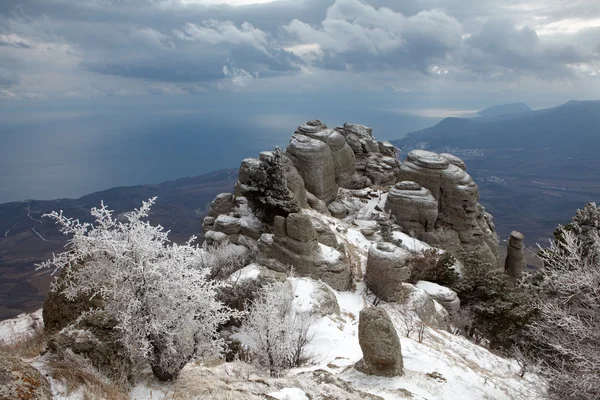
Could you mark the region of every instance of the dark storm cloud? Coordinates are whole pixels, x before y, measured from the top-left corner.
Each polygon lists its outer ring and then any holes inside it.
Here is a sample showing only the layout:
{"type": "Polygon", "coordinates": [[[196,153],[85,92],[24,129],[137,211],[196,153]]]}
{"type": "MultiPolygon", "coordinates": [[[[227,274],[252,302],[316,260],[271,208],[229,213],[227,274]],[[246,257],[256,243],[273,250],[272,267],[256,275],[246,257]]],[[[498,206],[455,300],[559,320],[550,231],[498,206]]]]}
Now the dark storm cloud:
{"type": "MultiPolygon", "coordinates": [[[[193,93],[225,88],[224,81],[236,87],[250,87],[250,83],[273,78],[281,85],[299,80],[322,79],[318,71],[361,73],[365,75],[384,72],[396,80],[419,73],[422,79],[443,79],[451,81],[515,81],[526,75],[545,79],[590,78],[600,67],[600,46],[597,26],[565,32],[565,18],[577,26],[578,20],[600,20],[600,5],[584,0],[574,0],[567,3],[561,0],[409,0],[400,2],[391,0],[283,0],[248,6],[185,4],[178,0],[5,0],[0,3],[0,56],[9,61],[4,67],[23,78],[10,85],[14,87],[36,81],[25,76],[35,76],[38,81],[59,82],[38,90],[49,90],[60,96],[60,83],[68,93],[174,93],[180,90],[193,93]]],[[[318,86],[324,82],[314,81],[311,85],[318,86]]],[[[33,85],[21,91],[33,91],[33,85]]]]}

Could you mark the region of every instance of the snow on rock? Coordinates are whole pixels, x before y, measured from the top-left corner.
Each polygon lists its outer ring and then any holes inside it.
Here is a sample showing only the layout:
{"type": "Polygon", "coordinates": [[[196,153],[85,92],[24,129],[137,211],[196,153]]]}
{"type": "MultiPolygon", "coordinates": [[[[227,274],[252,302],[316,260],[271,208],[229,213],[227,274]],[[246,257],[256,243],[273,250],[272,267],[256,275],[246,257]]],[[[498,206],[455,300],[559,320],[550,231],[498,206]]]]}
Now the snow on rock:
{"type": "Polygon", "coordinates": [[[307,400],[309,399],[304,391],[298,388],[284,388],[275,392],[268,393],[268,395],[277,399],[282,400],[307,400]]]}
{"type": "Polygon", "coordinates": [[[339,262],[342,258],[342,256],[340,252],[333,248],[320,243],[319,242],[321,260],[322,259],[326,264],[331,264],[339,262]]]}
{"type": "Polygon", "coordinates": [[[34,334],[39,329],[43,328],[42,308],[32,313],[23,313],[14,318],[2,321],[0,321],[0,344],[7,345],[26,338],[34,334]]]}
{"type": "Polygon", "coordinates": [[[233,273],[228,279],[229,281],[236,282],[241,282],[251,280],[256,280],[264,268],[258,264],[253,263],[233,273]]]}
{"type": "Polygon", "coordinates": [[[424,290],[432,296],[436,298],[446,298],[449,300],[456,298],[456,293],[448,288],[432,282],[424,281],[418,281],[416,284],[417,287],[424,290]]]}
{"type": "Polygon", "coordinates": [[[419,252],[433,248],[433,247],[426,243],[410,236],[405,233],[397,231],[393,231],[392,235],[395,241],[402,241],[400,246],[414,253],[419,252]]]}

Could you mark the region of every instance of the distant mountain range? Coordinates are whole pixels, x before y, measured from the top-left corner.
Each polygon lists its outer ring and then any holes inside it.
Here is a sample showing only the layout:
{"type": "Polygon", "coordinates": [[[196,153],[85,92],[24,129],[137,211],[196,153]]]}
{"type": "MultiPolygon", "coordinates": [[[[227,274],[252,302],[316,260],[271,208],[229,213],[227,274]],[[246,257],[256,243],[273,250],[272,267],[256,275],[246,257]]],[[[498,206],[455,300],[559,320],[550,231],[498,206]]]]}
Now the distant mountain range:
{"type": "Polygon", "coordinates": [[[502,238],[506,238],[512,228],[526,233],[526,240],[531,244],[549,237],[557,224],[568,222],[576,209],[591,201],[600,201],[600,180],[597,175],[600,170],[600,101],[570,101],[558,107],[534,111],[522,103],[492,107],[482,111],[474,118],[446,118],[433,127],[410,133],[403,138],[393,142],[405,154],[412,149],[419,148],[440,152],[450,152],[463,158],[480,188],[482,202],[494,216],[502,238]]]}

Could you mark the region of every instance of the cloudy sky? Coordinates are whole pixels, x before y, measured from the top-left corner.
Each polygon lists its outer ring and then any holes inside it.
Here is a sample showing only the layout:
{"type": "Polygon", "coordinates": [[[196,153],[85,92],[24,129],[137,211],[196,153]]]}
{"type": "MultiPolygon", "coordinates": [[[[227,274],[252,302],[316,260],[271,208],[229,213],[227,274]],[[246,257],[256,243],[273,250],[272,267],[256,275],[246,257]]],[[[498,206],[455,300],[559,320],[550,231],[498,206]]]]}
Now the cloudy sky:
{"type": "Polygon", "coordinates": [[[1,0],[0,5],[0,103],[17,102],[23,106],[36,99],[78,98],[93,99],[109,96],[203,96],[227,93],[300,96],[339,93],[374,96],[378,93],[410,99],[425,95],[440,100],[423,107],[400,106],[418,115],[443,114],[445,109],[463,109],[509,101],[525,101],[534,107],[557,104],[572,99],[600,98],[600,2],[596,0],[254,0],[1,0]]]}

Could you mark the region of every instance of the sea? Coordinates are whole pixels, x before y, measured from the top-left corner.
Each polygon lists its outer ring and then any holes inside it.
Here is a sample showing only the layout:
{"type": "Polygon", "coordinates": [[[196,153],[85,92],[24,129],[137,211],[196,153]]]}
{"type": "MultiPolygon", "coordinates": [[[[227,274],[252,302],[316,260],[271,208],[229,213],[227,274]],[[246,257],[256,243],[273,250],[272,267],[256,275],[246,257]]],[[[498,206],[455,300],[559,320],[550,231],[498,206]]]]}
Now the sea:
{"type": "Polygon", "coordinates": [[[376,101],[357,102],[337,101],[335,108],[326,100],[318,101],[309,98],[280,101],[271,97],[233,95],[225,98],[190,97],[172,99],[161,96],[154,98],[123,98],[20,101],[0,103],[0,203],[33,199],[77,198],[90,193],[114,187],[155,183],[208,173],[220,169],[238,168],[241,160],[277,146],[284,148],[298,125],[316,117],[334,128],[346,121],[361,123],[373,127],[375,136],[380,140],[396,139],[408,132],[432,125],[437,120],[403,115],[376,101]]]}

